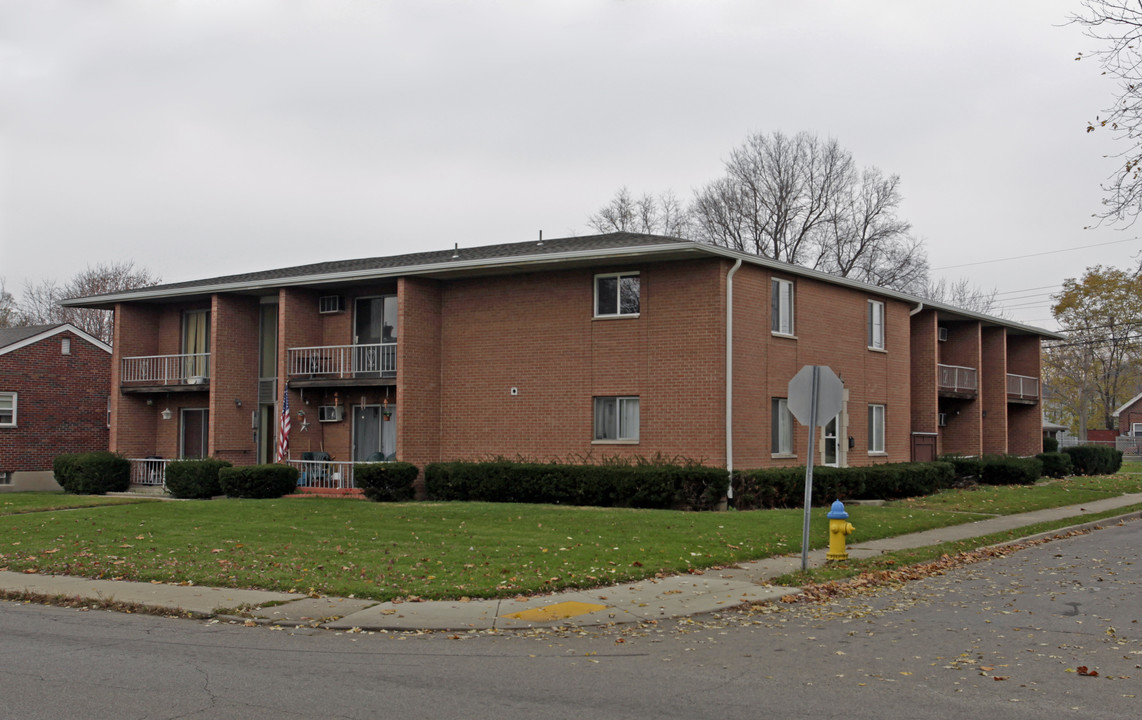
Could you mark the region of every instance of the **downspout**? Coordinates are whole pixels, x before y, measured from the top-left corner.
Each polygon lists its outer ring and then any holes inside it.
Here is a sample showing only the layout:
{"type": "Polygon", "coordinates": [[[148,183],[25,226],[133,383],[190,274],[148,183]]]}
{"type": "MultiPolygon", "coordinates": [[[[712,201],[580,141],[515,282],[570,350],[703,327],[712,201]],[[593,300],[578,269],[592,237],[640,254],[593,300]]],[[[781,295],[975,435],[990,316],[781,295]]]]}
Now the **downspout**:
{"type": "Polygon", "coordinates": [[[732,474],[733,470],[733,440],[732,436],[733,410],[733,382],[732,378],[733,366],[733,276],[742,264],[742,259],[738,258],[726,276],[726,338],[726,417],[725,421],[726,431],[725,444],[726,448],[727,488],[728,506],[732,507],[733,503],[732,474]]]}
{"type": "Polygon", "coordinates": [[[914,316],[923,310],[925,306],[924,302],[920,301],[916,307],[910,311],[910,317],[914,316]]]}

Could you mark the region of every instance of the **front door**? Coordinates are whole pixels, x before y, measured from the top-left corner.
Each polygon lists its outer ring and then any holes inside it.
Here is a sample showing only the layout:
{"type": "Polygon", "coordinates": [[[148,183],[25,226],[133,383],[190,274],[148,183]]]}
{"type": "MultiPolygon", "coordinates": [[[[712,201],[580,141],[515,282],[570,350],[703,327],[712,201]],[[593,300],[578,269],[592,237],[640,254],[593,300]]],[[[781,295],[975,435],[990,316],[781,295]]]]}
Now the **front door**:
{"type": "Polygon", "coordinates": [[[208,435],[209,413],[208,409],[202,408],[185,408],[180,411],[180,458],[204,458],[208,456],[208,435]]]}
{"type": "Polygon", "coordinates": [[[396,411],[391,405],[381,406],[375,405],[353,406],[352,419],[352,460],[356,462],[387,460],[393,458],[395,451],[396,429],[396,411]]]}

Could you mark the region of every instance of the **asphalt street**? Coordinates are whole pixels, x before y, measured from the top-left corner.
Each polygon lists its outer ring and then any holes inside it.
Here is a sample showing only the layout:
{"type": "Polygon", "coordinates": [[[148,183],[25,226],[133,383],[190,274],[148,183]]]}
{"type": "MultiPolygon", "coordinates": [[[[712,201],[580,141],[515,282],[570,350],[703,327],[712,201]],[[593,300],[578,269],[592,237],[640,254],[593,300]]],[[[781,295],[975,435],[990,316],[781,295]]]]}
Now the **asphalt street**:
{"type": "Polygon", "coordinates": [[[292,629],[66,609],[10,602],[0,603],[0,715],[4,718],[721,718],[963,718],[1137,718],[1142,680],[1142,522],[1135,520],[864,595],[811,604],[773,604],[681,620],[606,628],[573,628],[507,632],[340,632],[304,628],[292,629]]]}

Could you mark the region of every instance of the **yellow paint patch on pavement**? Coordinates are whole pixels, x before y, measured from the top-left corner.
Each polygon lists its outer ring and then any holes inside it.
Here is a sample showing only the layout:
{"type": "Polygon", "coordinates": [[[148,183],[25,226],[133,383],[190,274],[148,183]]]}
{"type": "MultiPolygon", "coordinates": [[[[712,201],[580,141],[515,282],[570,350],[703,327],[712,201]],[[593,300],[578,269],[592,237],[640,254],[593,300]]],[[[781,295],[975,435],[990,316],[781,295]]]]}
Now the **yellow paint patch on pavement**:
{"type": "Polygon", "coordinates": [[[539,608],[530,609],[502,616],[502,617],[520,620],[538,622],[565,619],[603,610],[608,606],[574,601],[567,601],[539,608]]]}

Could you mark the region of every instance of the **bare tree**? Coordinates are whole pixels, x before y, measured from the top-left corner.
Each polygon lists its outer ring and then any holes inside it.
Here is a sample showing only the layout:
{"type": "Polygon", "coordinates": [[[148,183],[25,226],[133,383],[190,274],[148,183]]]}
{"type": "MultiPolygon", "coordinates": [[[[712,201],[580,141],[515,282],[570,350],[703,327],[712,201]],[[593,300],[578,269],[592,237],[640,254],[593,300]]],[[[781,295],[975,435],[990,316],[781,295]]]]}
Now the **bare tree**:
{"type": "Polygon", "coordinates": [[[65,322],[70,323],[108,344],[112,343],[114,326],[113,311],[87,308],[62,307],[59,303],[63,299],[100,295],[156,285],[161,279],[143,268],[136,268],[132,261],[90,266],[61,286],[53,280],[46,280],[39,283],[25,286],[19,308],[19,325],[33,325],[65,322]]]}
{"type": "Polygon", "coordinates": [[[968,278],[962,278],[956,281],[950,281],[943,278],[936,282],[928,281],[916,294],[929,299],[949,304],[963,309],[991,315],[1004,315],[1002,309],[998,307],[997,296],[997,290],[986,291],[972,284],[968,278]]]}
{"type": "Polygon", "coordinates": [[[618,190],[611,201],[588,219],[589,225],[600,233],[615,232],[635,232],[680,237],[687,235],[688,214],[671,190],[656,197],[646,194],[636,200],[625,186],[618,190]]]}
{"type": "Polygon", "coordinates": [[[18,309],[12,295],[6,291],[4,279],[0,277],[0,328],[12,327],[18,323],[18,309]]]}
{"type": "MultiPolygon", "coordinates": [[[[1120,163],[1118,167],[1102,187],[1105,194],[1102,211],[1095,215],[1103,220],[1132,224],[1142,210],[1142,4],[1120,0],[1081,0],[1082,11],[1071,16],[1071,21],[1085,27],[1086,35],[1104,44],[1103,48],[1089,55],[1098,61],[1105,74],[1119,81],[1112,105],[1086,127],[1087,133],[1106,128],[1126,147],[1116,156],[1120,163]]],[[[1080,52],[1076,59],[1081,60],[1085,56],[1080,52]]]]}

